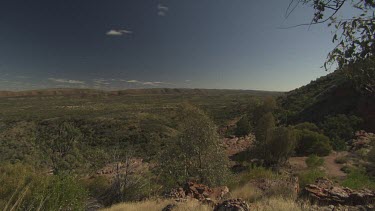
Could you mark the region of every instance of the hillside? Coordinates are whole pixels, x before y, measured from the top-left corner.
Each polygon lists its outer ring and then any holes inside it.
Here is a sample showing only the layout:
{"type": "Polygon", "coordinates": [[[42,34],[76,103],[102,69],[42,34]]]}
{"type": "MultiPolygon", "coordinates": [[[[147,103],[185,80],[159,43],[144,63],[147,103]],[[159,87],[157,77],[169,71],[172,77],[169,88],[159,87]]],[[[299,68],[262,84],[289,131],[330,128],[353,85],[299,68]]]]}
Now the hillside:
{"type": "Polygon", "coordinates": [[[327,116],[331,116],[340,114],[351,115],[355,115],[361,117],[364,121],[363,128],[369,131],[375,131],[375,98],[366,96],[364,96],[354,88],[353,84],[342,74],[337,71],[320,78],[304,86],[289,92],[283,97],[279,98],[279,102],[284,110],[284,121],[291,124],[308,121],[317,123],[322,121],[327,116]]]}

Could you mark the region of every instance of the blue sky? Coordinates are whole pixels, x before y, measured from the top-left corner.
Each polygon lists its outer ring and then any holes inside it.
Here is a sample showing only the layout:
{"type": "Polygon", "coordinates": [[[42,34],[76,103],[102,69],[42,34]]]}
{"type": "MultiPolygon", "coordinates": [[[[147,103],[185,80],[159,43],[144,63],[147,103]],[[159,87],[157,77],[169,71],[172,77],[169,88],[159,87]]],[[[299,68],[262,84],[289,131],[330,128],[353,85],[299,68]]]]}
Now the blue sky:
{"type": "Polygon", "coordinates": [[[66,88],[70,87],[108,89],[171,87],[269,90],[288,91],[306,84],[320,76],[327,74],[321,67],[327,54],[332,48],[330,29],[325,25],[287,29],[279,28],[309,22],[313,13],[310,8],[299,7],[286,21],[284,17],[289,0],[256,1],[252,0],[56,0],[2,0],[0,7],[0,90],[18,90],[48,88],[66,88]]]}

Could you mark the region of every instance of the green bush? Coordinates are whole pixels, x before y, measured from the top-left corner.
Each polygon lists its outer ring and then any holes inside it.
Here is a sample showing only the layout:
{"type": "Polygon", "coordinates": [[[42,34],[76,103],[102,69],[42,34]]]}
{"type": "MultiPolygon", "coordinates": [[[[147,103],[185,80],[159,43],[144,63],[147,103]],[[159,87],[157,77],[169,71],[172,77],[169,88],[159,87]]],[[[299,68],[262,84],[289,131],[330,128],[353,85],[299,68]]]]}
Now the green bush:
{"type": "Polygon", "coordinates": [[[0,189],[0,209],[5,211],[10,210],[84,210],[87,197],[87,192],[85,189],[77,179],[68,175],[61,175],[57,176],[53,175],[49,176],[40,173],[29,166],[21,164],[3,164],[0,168],[1,175],[0,178],[0,182],[2,186],[0,189]]]}
{"type": "Polygon", "coordinates": [[[252,128],[251,123],[247,115],[245,115],[238,121],[236,125],[236,129],[235,134],[238,136],[245,136],[252,132],[252,128]]]}
{"type": "Polygon", "coordinates": [[[374,190],[375,190],[375,180],[368,175],[366,173],[365,169],[360,168],[358,169],[351,169],[350,173],[348,174],[346,179],[341,183],[343,185],[341,186],[348,187],[353,189],[357,189],[368,188],[374,190]]]}
{"type": "Polygon", "coordinates": [[[324,163],[324,159],[316,155],[310,155],[306,160],[306,165],[310,168],[316,168],[322,166],[324,163]]]}
{"type": "Polygon", "coordinates": [[[285,127],[278,127],[271,130],[265,141],[264,146],[264,151],[260,153],[260,158],[264,160],[264,165],[270,166],[284,164],[294,151],[296,140],[295,134],[293,129],[285,127]]]}
{"type": "Polygon", "coordinates": [[[305,187],[307,184],[311,184],[315,183],[316,179],[321,178],[319,177],[324,177],[326,176],[325,172],[316,168],[313,168],[306,171],[299,173],[298,178],[299,176],[299,180],[300,186],[301,188],[305,187]]]}
{"type": "Polygon", "coordinates": [[[326,156],[331,152],[332,148],[330,144],[329,138],[322,134],[308,130],[295,130],[297,135],[297,145],[295,150],[297,155],[302,156],[306,156],[310,155],[315,154],[319,156],[326,156]]]}
{"type": "Polygon", "coordinates": [[[248,182],[250,180],[262,178],[267,179],[272,179],[277,177],[277,174],[271,170],[264,167],[255,167],[255,166],[245,172],[240,174],[240,184],[244,184],[248,182]]]}
{"type": "Polygon", "coordinates": [[[336,158],[335,161],[336,163],[340,164],[344,164],[348,162],[348,158],[345,156],[340,156],[336,158]]]}
{"type": "Polygon", "coordinates": [[[104,176],[99,176],[97,177],[91,178],[83,181],[82,183],[84,184],[90,195],[96,198],[100,198],[101,195],[108,189],[110,185],[110,179],[104,176]]]}
{"type": "Polygon", "coordinates": [[[361,123],[362,123],[362,119],[356,116],[352,115],[353,116],[349,116],[342,114],[334,116],[328,116],[321,125],[320,125],[323,130],[325,135],[326,135],[331,139],[332,143],[333,146],[335,150],[344,150],[345,148],[345,143],[351,139],[356,131],[358,130],[361,123]]]}
{"type": "Polygon", "coordinates": [[[302,122],[304,123],[300,123],[294,126],[295,129],[302,130],[307,130],[315,132],[318,132],[319,134],[320,130],[316,124],[308,122],[302,122]]]}
{"type": "Polygon", "coordinates": [[[181,184],[191,179],[195,179],[202,183],[215,186],[225,184],[229,176],[229,161],[223,149],[220,144],[220,141],[215,124],[212,121],[203,111],[190,105],[185,105],[180,108],[177,118],[179,122],[179,134],[171,139],[166,145],[166,146],[160,157],[160,165],[158,169],[160,171],[163,185],[167,188],[171,186],[173,187],[179,184],[181,184]]]}

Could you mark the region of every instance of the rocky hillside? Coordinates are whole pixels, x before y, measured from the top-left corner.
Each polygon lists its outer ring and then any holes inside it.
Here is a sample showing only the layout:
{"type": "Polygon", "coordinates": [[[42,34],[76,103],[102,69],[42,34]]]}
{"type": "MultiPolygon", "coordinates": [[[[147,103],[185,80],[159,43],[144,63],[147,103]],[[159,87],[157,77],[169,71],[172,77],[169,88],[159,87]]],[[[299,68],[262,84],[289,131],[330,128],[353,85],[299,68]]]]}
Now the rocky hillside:
{"type": "Polygon", "coordinates": [[[284,121],[291,123],[295,123],[307,121],[310,122],[321,122],[326,116],[339,114],[354,115],[361,117],[364,121],[363,128],[369,131],[375,131],[375,97],[367,96],[363,95],[355,89],[353,84],[340,72],[336,71],[311,82],[307,85],[289,92],[283,97],[279,98],[279,102],[284,110],[284,121]]]}

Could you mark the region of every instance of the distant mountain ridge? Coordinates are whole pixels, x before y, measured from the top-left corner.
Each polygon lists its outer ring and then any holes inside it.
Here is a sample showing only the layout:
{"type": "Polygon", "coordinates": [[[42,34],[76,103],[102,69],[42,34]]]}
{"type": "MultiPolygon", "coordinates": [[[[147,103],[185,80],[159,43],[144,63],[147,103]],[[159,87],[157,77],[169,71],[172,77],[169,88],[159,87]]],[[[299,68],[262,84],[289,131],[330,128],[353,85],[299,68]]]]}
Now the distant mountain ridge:
{"type": "Polygon", "coordinates": [[[133,95],[143,95],[166,94],[217,94],[244,93],[258,95],[274,95],[278,96],[283,94],[283,92],[268,91],[254,90],[240,90],[218,89],[198,89],[176,88],[154,88],[152,89],[130,89],[114,91],[108,91],[92,89],[43,89],[39,90],[17,91],[0,91],[0,97],[28,97],[51,96],[107,96],[133,95]]]}

